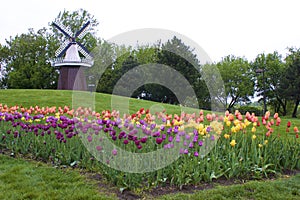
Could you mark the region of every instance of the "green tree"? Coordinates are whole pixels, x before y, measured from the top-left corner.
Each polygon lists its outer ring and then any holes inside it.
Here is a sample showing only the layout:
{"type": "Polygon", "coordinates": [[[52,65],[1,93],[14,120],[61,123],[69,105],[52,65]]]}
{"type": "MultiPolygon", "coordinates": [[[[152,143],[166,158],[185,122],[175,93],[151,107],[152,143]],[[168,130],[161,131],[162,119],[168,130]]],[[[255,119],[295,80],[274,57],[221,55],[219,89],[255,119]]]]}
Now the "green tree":
{"type": "Polygon", "coordinates": [[[281,85],[281,90],[284,95],[288,98],[294,102],[294,107],[292,115],[292,117],[296,118],[297,116],[297,112],[300,101],[300,49],[293,48],[289,48],[289,54],[286,58],[287,69],[286,70],[284,76],[283,81],[281,85]]]}
{"type": "MultiPolygon", "coordinates": [[[[206,97],[210,97],[206,86],[204,82],[201,78],[200,69],[200,65],[197,56],[190,47],[186,45],[178,38],[174,36],[172,39],[167,41],[166,43],[162,44],[161,51],[158,52],[158,63],[168,66],[172,68],[183,75],[189,83],[195,92],[198,103],[200,107],[205,108],[210,108],[209,100],[207,101],[206,97]]],[[[162,99],[166,99],[167,102],[176,104],[179,103],[178,100],[171,90],[169,90],[163,86],[154,85],[151,89],[150,93],[154,93],[162,99]]],[[[174,83],[181,84],[176,79],[178,77],[169,77],[174,83]]],[[[187,93],[186,97],[191,99],[187,93]]]]}
{"type": "Polygon", "coordinates": [[[228,110],[232,110],[235,104],[239,102],[250,102],[249,97],[254,95],[254,85],[253,74],[249,65],[248,61],[243,58],[236,57],[232,55],[223,58],[221,62],[217,63],[218,68],[222,77],[225,87],[225,96],[226,100],[224,101],[228,110]]]}
{"type": "Polygon", "coordinates": [[[51,67],[50,60],[54,55],[53,47],[50,41],[53,39],[52,36],[47,33],[45,27],[36,32],[32,29],[29,29],[29,33],[18,35],[13,38],[11,36],[10,41],[6,40],[6,44],[1,50],[1,62],[5,64],[7,75],[7,88],[28,88],[32,89],[34,88],[45,89],[56,88],[57,78],[57,71],[55,68],[51,67]]]}
{"type": "Polygon", "coordinates": [[[93,67],[91,68],[89,73],[95,75],[97,83],[96,91],[99,92],[112,94],[114,86],[117,82],[122,76],[123,74],[127,72],[123,67],[123,66],[126,61],[131,55],[131,47],[120,46],[106,42],[101,43],[103,44],[98,45],[96,49],[92,52],[96,55],[95,58],[95,62],[93,67]]]}
{"type": "Polygon", "coordinates": [[[287,113],[287,104],[288,100],[284,95],[280,88],[282,83],[282,79],[285,71],[286,70],[286,66],[282,59],[281,55],[276,52],[266,54],[268,55],[263,54],[259,54],[256,58],[252,64],[253,70],[255,72],[262,72],[265,74],[260,73],[260,74],[256,73],[256,79],[257,85],[256,90],[259,96],[263,96],[265,91],[266,100],[267,104],[271,105],[275,112],[280,112],[284,117],[287,113]]]}
{"type": "Polygon", "coordinates": [[[5,61],[8,54],[8,48],[6,46],[2,46],[0,43],[0,88],[7,88],[7,72],[6,65],[5,61]]]}

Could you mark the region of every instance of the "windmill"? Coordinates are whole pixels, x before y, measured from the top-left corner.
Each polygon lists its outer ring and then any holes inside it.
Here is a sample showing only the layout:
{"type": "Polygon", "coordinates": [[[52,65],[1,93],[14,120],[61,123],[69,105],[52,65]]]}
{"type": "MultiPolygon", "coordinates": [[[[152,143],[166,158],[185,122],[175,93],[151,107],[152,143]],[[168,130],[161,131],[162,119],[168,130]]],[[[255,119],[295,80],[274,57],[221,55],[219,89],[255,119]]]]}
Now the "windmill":
{"type": "Polygon", "coordinates": [[[83,67],[91,67],[93,64],[93,58],[90,53],[84,45],[78,41],[78,38],[81,39],[85,36],[88,30],[91,21],[87,21],[74,35],[69,28],[58,22],[53,22],[52,25],[62,33],[67,38],[60,46],[55,53],[56,58],[52,64],[52,65],[60,68],[60,73],[58,83],[58,89],[62,89],[71,90],[73,89],[78,90],[87,90],[86,81],[83,71],[83,67]],[[84,57],[85,58],[80,58],[79,51],[84,57]]]}

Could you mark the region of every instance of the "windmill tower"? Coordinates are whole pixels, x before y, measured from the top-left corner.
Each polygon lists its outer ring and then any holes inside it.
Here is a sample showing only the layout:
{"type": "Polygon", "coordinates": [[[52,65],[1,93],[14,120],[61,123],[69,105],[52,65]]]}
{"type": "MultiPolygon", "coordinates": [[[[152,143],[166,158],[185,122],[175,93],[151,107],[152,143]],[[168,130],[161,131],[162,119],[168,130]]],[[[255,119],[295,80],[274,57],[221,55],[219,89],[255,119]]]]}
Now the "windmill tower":
{"type": "Polygon", "coordinates": [[[53,22],[52,25],[65,35],[66,39],[55,53],[56,58],[54,59],[53,66],[59,67],[60,71],[58,83],[58,88],[56,89],[63,90],[87,90],[86,79],[83,70],[84,67],[91,67],[93,64],[93,59],[89,52],[80,42],[76,40],[77,38],[82,39],[86,34],[90,23],[89,21],[83,25],[81,29],[74,34],[73,34],[71,30],[62,24],[58,22],[53,22]],[[80,57],[79,52],[85,57],[80,57]]]}

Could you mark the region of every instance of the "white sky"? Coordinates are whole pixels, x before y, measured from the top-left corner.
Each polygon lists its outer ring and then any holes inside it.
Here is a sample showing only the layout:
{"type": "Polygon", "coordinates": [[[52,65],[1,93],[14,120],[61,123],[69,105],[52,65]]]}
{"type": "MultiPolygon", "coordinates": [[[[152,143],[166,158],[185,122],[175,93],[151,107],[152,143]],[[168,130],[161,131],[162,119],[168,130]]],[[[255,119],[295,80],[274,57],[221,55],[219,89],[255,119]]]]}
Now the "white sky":
{"type": "Polygon", "coordinates": [[[68,0],[1,0],[0,23],[0,43],[4,44],[6,39],[17,34],[26,33],[29,27],[37,30],[43,27],[48,27],[48,22],[52,22],[60,11],[67,10],[72,11],[82,8],[86,10],[93,15],[100,22],[98,36],[105,39],[109,39],[118,34],[135,29],[144,28],[159,28],[168,29],[180,33],[193,40],[205,50],[214,62],[220,61],[222,57],[231,54],[238,56],[245,56],[248,60],[252,60],[260,53],[269,53],[276,50],[285,56],[286,52],[286,47],[295,47],[300,48],[300,1],[296,0],[282,0],[278,1],[258,0],[208,0],[204,1],[200,0],[153,0],[149,1],[135,0],[108,0],[104,1],[90,0],[68,0]]]}

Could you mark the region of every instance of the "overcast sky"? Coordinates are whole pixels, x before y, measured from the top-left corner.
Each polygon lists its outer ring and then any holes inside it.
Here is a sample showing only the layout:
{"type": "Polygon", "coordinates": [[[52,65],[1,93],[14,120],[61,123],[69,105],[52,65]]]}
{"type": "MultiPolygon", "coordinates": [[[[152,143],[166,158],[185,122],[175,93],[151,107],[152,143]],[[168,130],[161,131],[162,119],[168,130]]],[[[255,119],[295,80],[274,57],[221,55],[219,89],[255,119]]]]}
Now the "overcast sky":
{"type": "Polygon", "coordinates": [[[179,33],[194,41],[204,49],[214,62],[220,61],[222,57],[231,54],[238,56],[243,56],[252,61],[259,54],[272,52],[276,50],[284,56],[286,53],[286,47],[295,47],[300,48],[300,1],[296,0],[273,1],[263,0],[208,0],[204,1],[198,0],[153,0],[149,1],[135,0],[108,0],[104,1],[90,0],[81,1],[77,0],[68,1],[60,0],[1,0],[0,23],[0,43],[4,44],[6,39],[17,34],[26,33],[29,27],[37,30],[43,27],[48,27],[48,22],[53,21],[60,11],[67,10],[72,11],[82,8],[86,10],[93,15],[100,23],[98,29],[98,36],[105,39],[109,39],[119,34],[124,32],[142,28],[159,28],[171,30],[179,33]]]}

